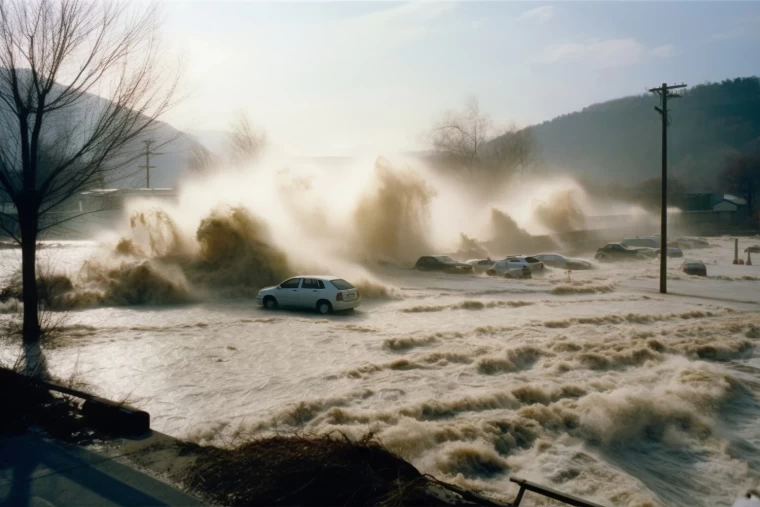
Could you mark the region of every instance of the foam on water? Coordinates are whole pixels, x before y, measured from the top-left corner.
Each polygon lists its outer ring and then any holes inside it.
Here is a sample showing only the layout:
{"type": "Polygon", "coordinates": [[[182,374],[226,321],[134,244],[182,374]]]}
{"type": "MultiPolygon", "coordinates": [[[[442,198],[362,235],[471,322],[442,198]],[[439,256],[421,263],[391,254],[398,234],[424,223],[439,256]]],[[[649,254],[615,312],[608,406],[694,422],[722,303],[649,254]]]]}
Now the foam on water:
{"type": "MultiPolygon", "coordinates": [[[[657,261],[605,265],[588,272],[549,271],[529,281],[420,272],[406,269],[418,254],[434,248],[476,251],[486,243],[504,248],[550,248],[536,237],[548,227],[567,228],[534,202],[515,210],[506,202],[475,203],[423,174],[379,160],[368,173],[345,172],[326,180],[313,171],[292,169],[204,181],[183,191],[179,204],[158,209],[146,202],[132,204],[123,231],[96,244],[71,244],[39,251],[43,261],[57,262],[52,294],[75,309],[47,352],[53,372],[65,378],[74,373],[100,395],[129,401],[150,411],[155,429],[205,443],[229,444],[235,434],[335,430],[358,437],[371,430],[390,448],[428,474],[509,497],[516,491],[507,479],[511,473],[611,505],[730,505],[735,496],[759,478],[760,430],[753,422],[759,413],[760,372],[757,354],[760,324],[755,266],[730,266],[731,242],[716,238],[716,248],[699,251],[713,278],[680,277],[676,262],[670,262],[672,295],[662,297],[655,292],[657,261]],[[355,282],[367,299],[354,314],[325,317],[303,312],[266,312],[254,306],[250,296],[256,289],[298,272],[329,271],[355,282]],[[468,228],[460,216],[470,208],[477,223],[468,228]]],[[[561,202],[589,213],[558,185],[547,185],[541,203],[561,202]]],[[[19,252],[5,250],[1,265],[12,293],[19,252]]],[[[6,297],[0,318],[9,318],[19,307],[6,297]]],[[[2,361],[13,360],[13,345],[3,346],[2,361]]]]}

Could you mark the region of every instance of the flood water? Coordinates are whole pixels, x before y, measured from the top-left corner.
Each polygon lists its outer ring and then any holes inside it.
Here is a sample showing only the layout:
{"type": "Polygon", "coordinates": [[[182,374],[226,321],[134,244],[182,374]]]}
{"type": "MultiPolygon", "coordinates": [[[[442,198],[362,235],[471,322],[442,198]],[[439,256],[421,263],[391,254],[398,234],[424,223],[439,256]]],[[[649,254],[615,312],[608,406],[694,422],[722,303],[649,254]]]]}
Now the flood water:
{"type": "MultiPolygon", "coordinates": [[[[657,294],[657,260],[605,265],[587,272],[551,270],[531,280],[492,279],[486,276],[421,273],[395,266],[369,270],[375,290],[353,314],[321,316],[310,312],[266,311],[256,306],[249,294],[208,294],[185,301],[132,305],[103,297],[68,313],[63,335],[47,345],[46,352],[53,374],[66,378],[73,376],[107,398],[125,400],[150,412],[155,430],[202,443],[234,444],[236,434],[339,431],[357,437],[372,431],[386,446],[424,471],[445,480],[511,498],[516,491],[507,478],[512,474],[610,505],[729,505],[747,487],[757,485],[760,469],[760,358],[757,353],[760,335],[760,266],[732,266],[733,241],[711,238],[712,248],[686,252],[707,262],[709,278],[686,277],[678,269],[681,260],[670,261],[670,295],[657,294]]],[[[105,248],[98,242],[51,243],[41,250],[42,261],[73,278],[105,248]]],[[[18,269],[19,251],[4,250],[0,264],[7,278],[18,269]]],[[[14,353],[9,344],[3,351],[6,362],[14,353]]],[[[122,268],[118,276],[139,276],[122,268]]]]}

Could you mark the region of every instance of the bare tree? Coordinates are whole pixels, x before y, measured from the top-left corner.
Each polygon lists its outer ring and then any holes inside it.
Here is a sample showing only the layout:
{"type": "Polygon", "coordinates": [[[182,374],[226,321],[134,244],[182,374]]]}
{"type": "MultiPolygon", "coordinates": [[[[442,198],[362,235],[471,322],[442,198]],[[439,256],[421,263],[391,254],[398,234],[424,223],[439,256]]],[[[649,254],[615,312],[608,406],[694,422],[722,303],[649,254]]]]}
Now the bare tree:
{"type": "Polygon", "coordinates": [[[213,153],[198,142],[194,142],[192,145],[188,160],[190,170],[196,174],[206,174],[214,168],[218,163],[217,157],[213,153]]]}
{"type": "Polygon", "coordinates": [[[254,128],[247,114],[243,112],[239,112],[231,127],[232,129],[229,139],[229,156],[233,163],[242,164],[248,163],[254,161],[261,153],[266,144],[266,133],[254,128]]]}
{"type": "Polygon", "coordinates": [[[145,8],[128,1],[88,0],[0,0],[0,183],[0,189],[13,203],[17,213],[3,212],[2,228],[22,247],[23,337],[25,346],[38,344],[41,335],[36,278],[36,245],[39,233],[59,221],[40,220],[82,190],[105,181],[141,154],[137,141],[155,125],[156,119],[172,105],[179,74],[157,64],[157,13],[155,4],[145,8]]]}
{"type": "Polygon", "coordinates": [[[507,176],[514,174],[524,176],[530,171],[537,160],[538,154],[532,132],[529,128],[518,129],[514,124],[492,140],[485,155],[492,167],[507,176]]]}
{"type": "Polygon", "coordinates": [[[481,112],[477,98],[470,98],[462,111],[448,112],[434,127],[431,134],[433,146],[437,156],[449,164],[453,164],[472,172],[478,165],[482,147],[487,140],[492,128],[492,123],[489,115],[481,112]]]}

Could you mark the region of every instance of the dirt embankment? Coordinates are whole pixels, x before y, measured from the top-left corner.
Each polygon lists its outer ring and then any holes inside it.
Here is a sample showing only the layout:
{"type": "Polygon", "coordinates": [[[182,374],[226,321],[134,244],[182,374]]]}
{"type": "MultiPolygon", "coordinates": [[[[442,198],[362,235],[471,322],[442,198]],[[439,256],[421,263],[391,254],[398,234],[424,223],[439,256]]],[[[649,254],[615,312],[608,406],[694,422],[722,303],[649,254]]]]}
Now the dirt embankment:
{"type": "Polygon", "coordinates": [[[326,505],[373,505],[394,506],[417,505],[478,505],[495,507],[499,505],[475,494],[420,473],[414,466],[387,450],[369,434],[357,441],[350,439],[343,434],[334,434],[314,436],[277,436],[253,440],[233,449],[224,449],[185,444],[185,451],[195,455],[195,464],[188,468],[182,482],[189,488],[216,503],[231,505],[311,506],[326,505]]]}

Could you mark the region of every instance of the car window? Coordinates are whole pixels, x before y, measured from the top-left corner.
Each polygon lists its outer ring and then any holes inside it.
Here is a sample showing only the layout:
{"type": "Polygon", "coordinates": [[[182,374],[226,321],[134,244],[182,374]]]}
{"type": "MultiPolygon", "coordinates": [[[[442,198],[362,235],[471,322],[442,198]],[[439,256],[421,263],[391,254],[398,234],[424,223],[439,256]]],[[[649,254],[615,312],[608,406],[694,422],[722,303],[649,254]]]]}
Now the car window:
{"type": "Polygon", "coordinates": [[[293,278],[286,281],[281,284],[281,287],[285,289],[293,289],[298,288],[301,278],[293,278]]]}
{"type": "Polygon", "coordinates": [[[325,289],[325,286],[322,280],[316,280],[319,289],[325,289]]]}
{"type": "Polygon", "coordinates": [[[304,278],[303,283],[301,288],[308,289],[318,289],[319,287],[318,280],[312,279],[305,279],[304,278]]]}
{"type": "Polygon", "coordinates": [[[338,290],[344,290],[353,289],[354,287],[353,285],[346,281],[342,279],[335,279],[330,281],[331,284],[335,286],[338,290]]]}
{"type": "Polygon", "coordinates": [[[535,263],[540,262],[539,260],[533,257],[526,257],[525,260],[529,263],[535,263]]]}

